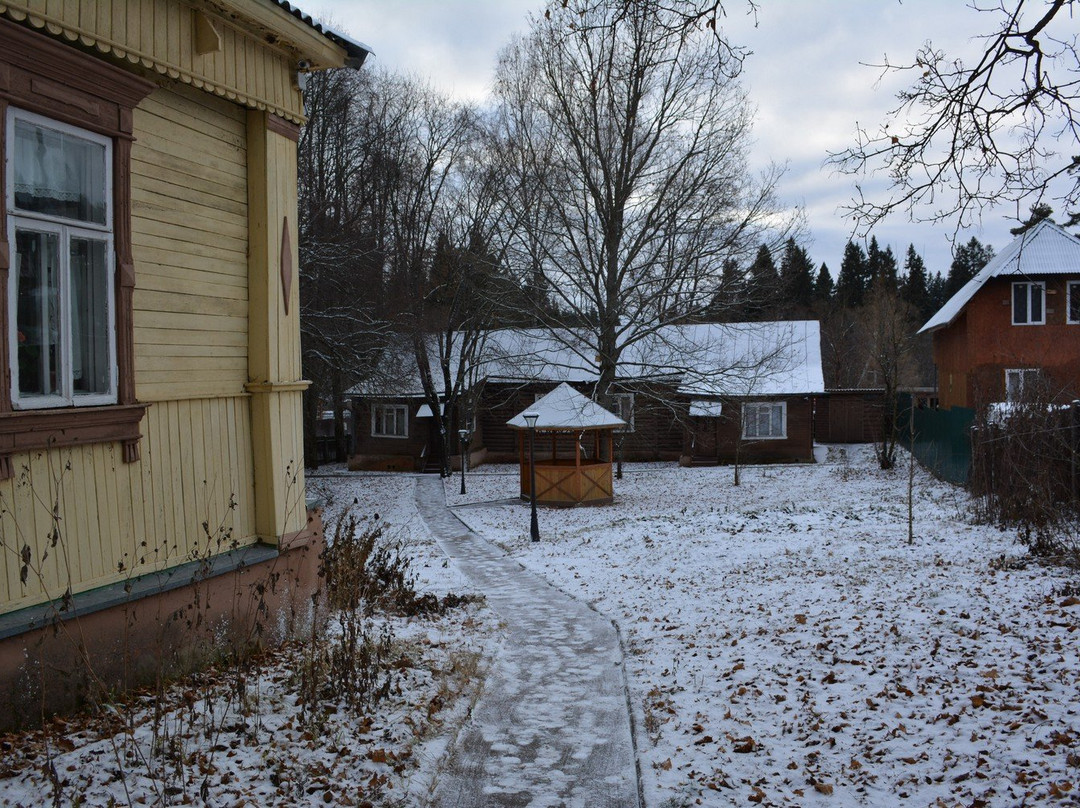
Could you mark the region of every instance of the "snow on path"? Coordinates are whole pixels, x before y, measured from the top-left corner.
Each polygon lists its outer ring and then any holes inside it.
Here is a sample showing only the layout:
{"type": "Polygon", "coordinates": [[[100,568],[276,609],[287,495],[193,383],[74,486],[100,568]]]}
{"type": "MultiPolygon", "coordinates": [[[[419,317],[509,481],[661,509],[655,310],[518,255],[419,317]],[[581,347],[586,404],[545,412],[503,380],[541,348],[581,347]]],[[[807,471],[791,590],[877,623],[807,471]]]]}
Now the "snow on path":
{"type": "Polygon", "coordinates": [[[445,507],[442,481],[434,477],[417,479],[417,508],[448,555],[486,596],[488,604],[505,623],[506,642],[490,668],[484,691],[467,726],[461,732],[447,771],[441,775],[434,802],[439,808],[513,806],[528,808],[632,808],[640,803],[621,655],[617,634],[611,621],[526,571],[499,550],[468,531],[445,507]]]}

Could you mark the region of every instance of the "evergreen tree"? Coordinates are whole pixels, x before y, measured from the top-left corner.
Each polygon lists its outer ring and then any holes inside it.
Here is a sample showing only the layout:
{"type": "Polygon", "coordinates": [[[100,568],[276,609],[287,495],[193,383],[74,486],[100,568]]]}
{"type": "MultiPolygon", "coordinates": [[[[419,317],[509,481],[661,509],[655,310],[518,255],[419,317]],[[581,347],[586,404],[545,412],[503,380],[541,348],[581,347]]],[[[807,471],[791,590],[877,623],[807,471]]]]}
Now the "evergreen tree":
{"type": "Polygon", "coordinates": [[[738,322],[746,317],[747,296],[748,292],[746,278],[738,263],[734,258],[728,257],[723,261],[720,283],[713,295],[706,313],[707,320],[715,322],[738,322]]]}
{"type": "Polygon", "coordinates": [[[977,238],[972,237],[969,242],[956,248],[949,272],[944,284],[944,294],[946,301],[950,298],[989,262],[994,256],[994,250],[988,245],[983,245],[977,238]]]}
{"type": "Polygon", "coordinates": [[[945,293],[945,280],[940,272],[936,272],[930,276],[927,283],[928,299],[928,306],[931,313],[936,312],[947,301],[948,297],[945,293]]]}
{"type": "Polygon", "coordinates": [[[812,267],[807,251],[797,244],[793,238],[789,238],[786,243],[780,269],[780,276],[783,292],[783,296],[787,309],[805,312],[812,304],[814,293],[814,279],[812,267]]]}
{"type": "Polygon", "coordinates": [[[902,298],[911,308],[920,321],[925,322],[932,314],[927,272],[923,259],[916,251],[913,244],[909,244],[904,265],[904,280],[900,290],[902,298]]]}
{"type": "Polygon", "coordinates": [[[869,267],[867,257],[861,246],[849,241],[845,247],[840,273],[836,285],[836,297],[841,304],[847,306],[857,306],[862,304],[869,285],[869,267]]]}
{"type": "Polygon", "coordinates": [[[815,302],[827,303],[833,296],[834,286],[830,271],[826,264],[823,262],[817,275],[814,286],[814,298],[815,302]]]}
{"type": "Polygon", "coordinates": [[[1038,203],[1031,206],[1029,218],[1018,227],[1010,229],[1010,233],[1014,236],[1018,236],[1026,232],[1039,222],[1045,219],[1048,219],[1053,222],[1052,216],[1053,210],[1051,206],[1045,203],[1038,203]]]}
{"type": "Polygon", "coordinates": [[[752,318],[759,318],[770,315],[775,307],[775,297],[780,288],[780,277],[770,250],[766,245],[761,244],[755,259],[748,270],[749,298],[747,306],[747,315],[752,318]]]}

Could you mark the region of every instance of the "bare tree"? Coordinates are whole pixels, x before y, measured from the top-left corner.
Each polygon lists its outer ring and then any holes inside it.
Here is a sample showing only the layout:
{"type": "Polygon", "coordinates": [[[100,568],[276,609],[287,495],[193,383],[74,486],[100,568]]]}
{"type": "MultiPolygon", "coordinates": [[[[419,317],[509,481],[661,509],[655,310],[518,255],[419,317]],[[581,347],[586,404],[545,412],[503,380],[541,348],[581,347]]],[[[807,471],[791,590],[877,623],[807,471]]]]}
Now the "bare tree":
{"type": "Polygon", "coordinates": [[[302,130],[298,151],[300,322],[304,376],[313,382],[305,394],[305,459],[308,466],[318,466],[317,427],[323,407],[329,405],[334,412],[336,457],[342,461],[347,450],[343,418],[345,390],[378,368],[376,360],[390,333],[372,291],[381,288],[380,246],[382,229],[379,202],[388,174],[383,148],[388,138],[387,118],[372,101],[379,80],[368,71],[338,70],[311,74],[305,96],[310,119],[302,130]]]}
{"type": "Polygon", "coordinates": [[[1003,202],[1015,205],[1018,219],[1028,203],[1041,201],[1046,193],[1067,210],[1075,210],[1080,200],[1080,119],[1077,115],[1080,86],[1075,10],[1078,0],[1048,0],[1034,4],[1018,0],[972,4],[994,18],[994,31],[982,37],[984,47],[972,63],[952,59],[928,41],[910,63],[878,65],[884,73],[909,73],[915,77],[911,86],[899,94],[899,103],[877,131],[859,130],[855,147],[831,157],[835,165],[849,173],[886,172],[892,182],[892,192],[883,199],[868,198],[860,192],[851,208],[864,232],[894,210],[906,211],[917,221],[953,221],[957,229],[977,221],[983,210],[1003,202]]]}
{"type": "Polygon", "coordinates": [[[899,391],[902,385],[911,385],[915,375],[914,349],[916,321],[910,306],[902,300],[894,285],[879,277],[871,288],[868,303],[862,307],[858,325],[870,364],[883,389],[883,402],[879,434],[874,443],[875,454],[881,469],[894,468],[900,430],[899,417],[899,391]]]}
{"type": "Polygon", "coordinates": [[[725,258],[744,258],[762,242],[782,243],[791,224],[780,216],[773,191],[781,172],[775,168],[754,179],[746,170],[752,116],[744,93],[715,54],[713,30],[686,23],[689,4],[651,0],[636,2],[571,0],[550,3],[543,16],[533,18],[531,32],[505,49],[498,68],[496,96],[507,205],[516,213],[507,248],[522,279],[544,303],[532,313],[554,335],[568,335],[567,345],[597,370],[597,398],[605,399],[628,349],[671,324],[701,318],[716,295],[725,258]]]}
{"type": "Polygon", "coordinates": [[[486,142],[476,111],[464,105],[452,102],[417,80],[397,79],[396,92],[404,134],[396,160],[399,170],[389,203],[391,297],[396,303],[398,328],[411,343],[423,391],[438,429],[436,438],[444,474],[448,474],[458,403],[476,392],[478,356],[506,283],[499,271],[502,259],[496,248],[507,207],[495,204],[496,169],[485,149],[486,142]]]}

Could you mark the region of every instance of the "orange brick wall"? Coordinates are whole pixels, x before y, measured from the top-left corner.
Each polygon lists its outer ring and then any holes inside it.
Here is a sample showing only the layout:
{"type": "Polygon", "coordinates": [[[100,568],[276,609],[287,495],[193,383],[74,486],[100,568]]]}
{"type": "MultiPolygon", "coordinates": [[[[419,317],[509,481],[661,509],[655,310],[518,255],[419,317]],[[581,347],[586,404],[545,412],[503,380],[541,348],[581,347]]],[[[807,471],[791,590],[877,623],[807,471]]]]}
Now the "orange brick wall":
{"type": "Polygon", "coordinates": [[[1080,324],[1067,324],[1066,280],[1076,280],[1078,276],[1051,276],[1032,279],[1046,281],[1046,323],[1042,325],[1012,325],[1012,278],[992,278],[968,303],[963,312],[952,325],[934,332],[934,357],[937,368],[940,407],[956,406],[973,407],[986,402],[1005,400],[1004,371],[1010,368],[1041,368],[1049,379],[1053,390],[1066,400],[1080,396],[1080,324]]]}

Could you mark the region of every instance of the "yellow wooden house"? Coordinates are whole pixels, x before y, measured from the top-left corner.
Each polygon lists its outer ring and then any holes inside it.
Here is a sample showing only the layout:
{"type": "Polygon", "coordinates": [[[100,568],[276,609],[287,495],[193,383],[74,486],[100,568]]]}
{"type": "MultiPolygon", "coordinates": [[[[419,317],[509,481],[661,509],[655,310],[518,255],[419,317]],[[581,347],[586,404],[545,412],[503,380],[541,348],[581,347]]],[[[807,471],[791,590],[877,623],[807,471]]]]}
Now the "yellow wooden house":
{"type": "Polygon", "coordinates": [[[362,63],[368,48],[327,29],[282,0],[0,0],[0,282],[0,543],[0,725],[13,722],[25,699],[40,705],[42,687],[60,702],[81,697],[133,644],[152,649],[158,668],[191,642],[176,618],[195,598],[207,621],[237,621],[247,599],[261,615],[270,599],[281,605],[313,577],[320,535],[305,505],[301,419],[302,390],[297,279],[297,141],[304,114],[302,88],[307,71],[362,63]],[[98,670],[82,671],[70,660],[85,651],[99,655],[98,670]]]}

